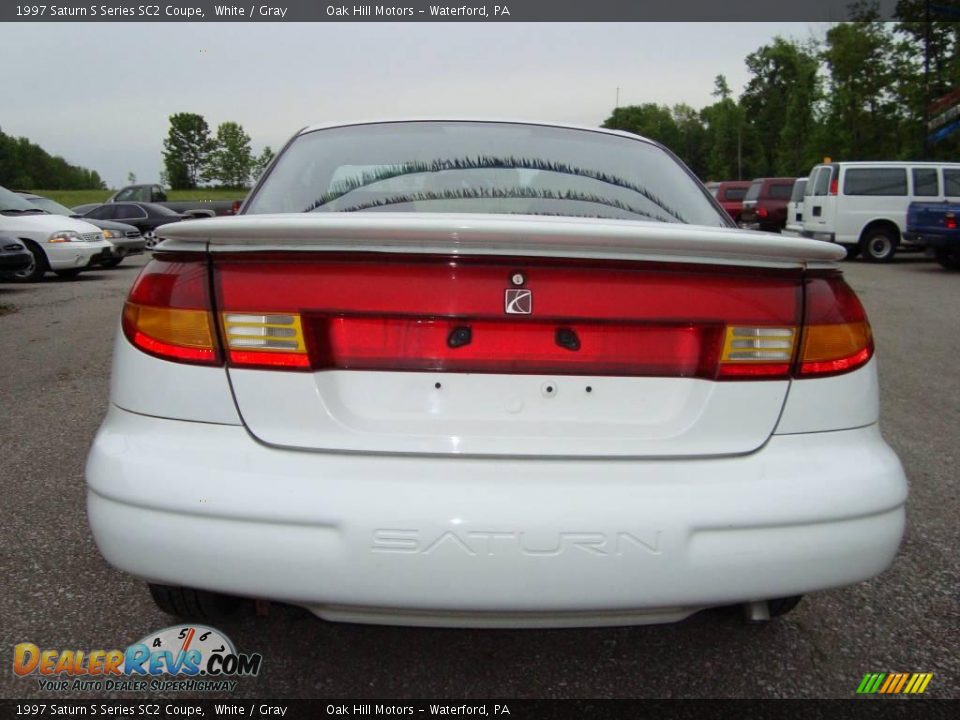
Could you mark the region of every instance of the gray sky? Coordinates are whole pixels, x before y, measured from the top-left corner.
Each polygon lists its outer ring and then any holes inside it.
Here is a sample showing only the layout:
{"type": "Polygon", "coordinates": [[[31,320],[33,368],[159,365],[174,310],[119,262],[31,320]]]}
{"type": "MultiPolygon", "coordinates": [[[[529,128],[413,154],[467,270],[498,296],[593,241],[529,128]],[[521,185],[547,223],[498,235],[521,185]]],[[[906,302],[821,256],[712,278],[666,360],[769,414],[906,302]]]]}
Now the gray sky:
{"type": "Polygon", "coordinates": [[[171,113],[186,111],[203,114],[212,130],[222,121],[238,121],[252,138],[255,152],[269,144],[276,149],[301,126],[320,121],[423,115],[524,118],[598,125],[611,113],[619,85],[621,104],[686,102],[697,108],[710,103],[714,75],[724,73],[737,94],[746,82],[745,56],[778,34],[802,39],[824,32],[824,26],[803,23],[697,24],[433,24],[265,24],[0,23],[0,64],[5,83],[0,102],[0,130],[28,138],[72,163],[95,169],[114,187],[122,186],[131,170],[140,182],[156,181],[162,168],[161,150],[171,113]]]}

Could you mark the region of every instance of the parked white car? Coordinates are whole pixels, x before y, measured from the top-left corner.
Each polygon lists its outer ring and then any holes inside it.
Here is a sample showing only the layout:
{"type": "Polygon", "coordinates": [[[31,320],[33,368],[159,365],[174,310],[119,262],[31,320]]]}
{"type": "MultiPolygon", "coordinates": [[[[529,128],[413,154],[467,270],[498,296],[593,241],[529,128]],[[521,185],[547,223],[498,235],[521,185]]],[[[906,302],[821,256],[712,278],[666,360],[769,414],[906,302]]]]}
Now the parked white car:
{"type": "Polygon", "coordinates": [[[421,625],[520,627],[610,625],[677,621],[705,607],[743,603],[755,621],[790,610],[802,594],[871,579],[892,563],[902,537],[907,486],[900,462],[879,434],[875,350],[865,311],[836,266],[841,247],[739,230],[687,168],[658,144],[628,133],[523,122],[406,121],[309,127],[296,135],[252,193],[242,216],[176,223],[160,229],[165,240],[130,290],[115,348],[110,405],[86,463],[89,520],[99,549],[112,565],[147,581],[160,608],[175,615],[205,617],[236,606],[239,597],[289,601],[330,620],[421,625]]]}
{"type": "Polygon", "coordinates": [[[864,259],[873,262],[890,262],[900,246],[908,247],[910,243],[904,238],[907,209],[912,201],[960,201],[960,163],[910,162],[842,162],[817,165],[812,169],[805,192],[802,236],[844,245],[850,258],[862,254],[864,259]]]}
{"type": "Polygon", "coordinates": [[[113,245],[104,238],[102,232],[91,224],[72,218],[48,214],[20,196],[0,186],[0,233],[17,239],[25,245],[33,257],[33,263],[27,268],[10,274],[14,279],[24,282],[39,281],[46,272],[51,270],[61,277],[73,277],[100,258],[109,256],[112,252],[113,245]]]}

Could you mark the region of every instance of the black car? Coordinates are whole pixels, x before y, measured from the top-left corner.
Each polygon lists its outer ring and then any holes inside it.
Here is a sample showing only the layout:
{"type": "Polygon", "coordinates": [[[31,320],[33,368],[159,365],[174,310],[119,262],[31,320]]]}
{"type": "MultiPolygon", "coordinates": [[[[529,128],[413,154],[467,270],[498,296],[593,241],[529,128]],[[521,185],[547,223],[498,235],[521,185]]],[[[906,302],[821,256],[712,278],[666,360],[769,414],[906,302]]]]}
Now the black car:
{"type": "Polygon", "coordinates": [[[91,219],[98,220],[110,220],[119,221],[137,228],[143,235],[146,242],[146,247],[151,249],[157,244],[156,229],[163,225],[182,220],[186,217],[158,204],[142,202],[114,202],[101,205],[90,210],[81,216],[85,220],[91,219]]]}
{"type": "MultiPolygon", "coordinates": [[[[99,260],[97,264],[103,267],[110,268],[118,266],[125,257],[144,253],[145,239],[137,228],[129,224],[106,220],[87,218],[86,221],[103,231],[104,238],[112,243],[113,249],[111,254],[99,260]]],[[[31,193],[20,192],[16,194],[50,214],[79,218],[79,214],[63,205],[49,198],[31,193]]]]}
{"type": "Polygon", "coordinates": [[[0,278],[7,273],[11,273],[23,270],[29,267],[33,261],[33,257],[23,244],[13,237],[4,235],[0,235],[0,278]]]}

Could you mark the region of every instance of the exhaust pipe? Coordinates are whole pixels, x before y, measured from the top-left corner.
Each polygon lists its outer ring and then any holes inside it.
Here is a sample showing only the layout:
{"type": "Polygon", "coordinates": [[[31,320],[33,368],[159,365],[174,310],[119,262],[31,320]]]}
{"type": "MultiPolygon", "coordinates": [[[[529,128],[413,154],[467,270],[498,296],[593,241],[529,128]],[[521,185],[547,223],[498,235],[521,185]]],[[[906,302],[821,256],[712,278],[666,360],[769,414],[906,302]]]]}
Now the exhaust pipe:
{"type": "Polygon", "coordinates": [[[764,624],[770,621],[770,615],[768,602],[764,600],[744,603],[744,608],[747,622],[751,624],[764,624]]]}

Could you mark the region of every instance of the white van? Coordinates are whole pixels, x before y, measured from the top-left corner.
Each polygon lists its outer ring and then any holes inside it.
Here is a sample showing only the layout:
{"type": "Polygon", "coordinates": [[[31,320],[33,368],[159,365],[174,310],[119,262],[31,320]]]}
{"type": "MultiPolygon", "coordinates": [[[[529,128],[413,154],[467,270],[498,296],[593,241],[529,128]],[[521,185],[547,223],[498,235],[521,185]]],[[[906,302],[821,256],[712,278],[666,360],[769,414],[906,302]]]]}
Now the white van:
{"type": "Polygon", "coordinates": [[[802,236],[843,244],[851,258],[863,252],[864,259],[874,262],[889,262],[903,241],[908,206],[913,201],[960,201],[960,163],[863,161],[822,164],[815,166],[810,173],[803,201],[802,236]]]}

